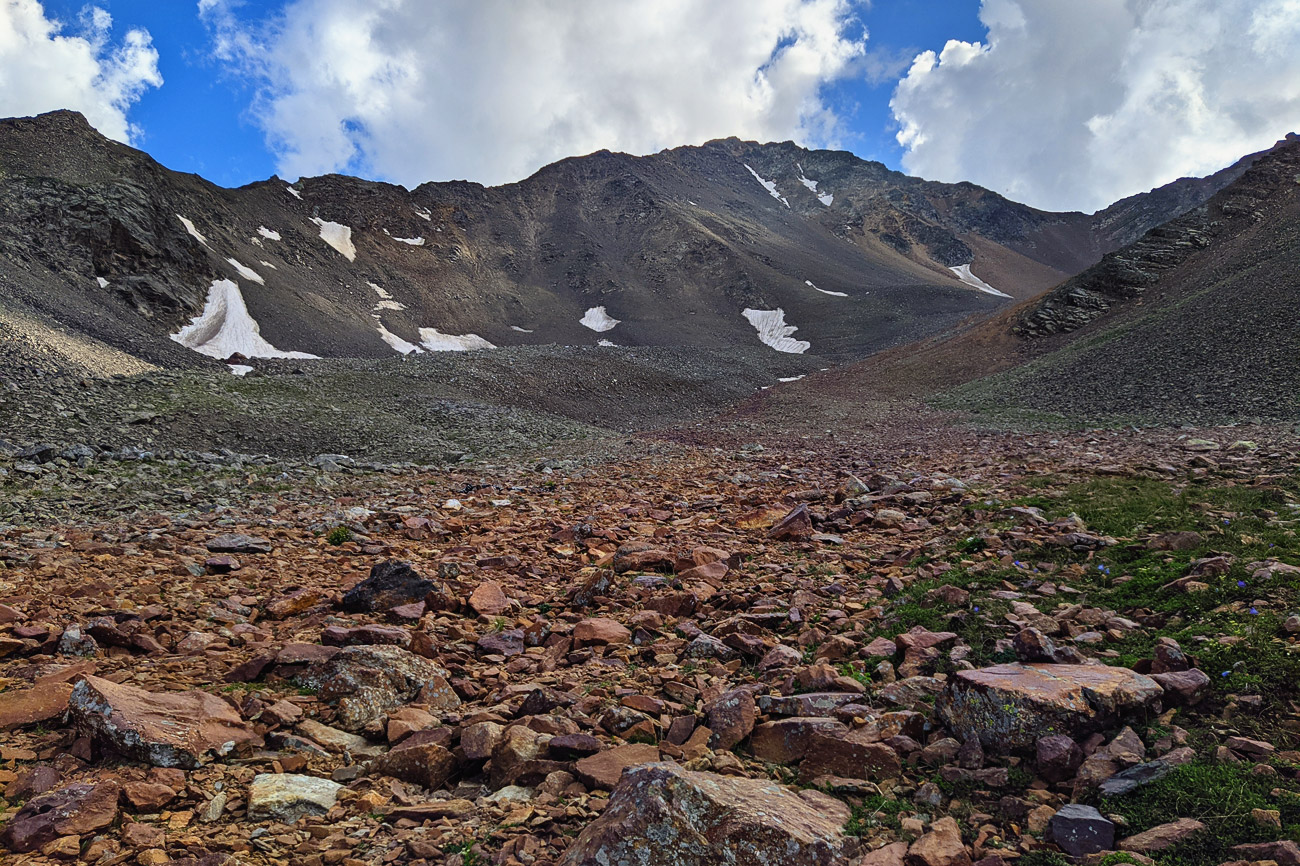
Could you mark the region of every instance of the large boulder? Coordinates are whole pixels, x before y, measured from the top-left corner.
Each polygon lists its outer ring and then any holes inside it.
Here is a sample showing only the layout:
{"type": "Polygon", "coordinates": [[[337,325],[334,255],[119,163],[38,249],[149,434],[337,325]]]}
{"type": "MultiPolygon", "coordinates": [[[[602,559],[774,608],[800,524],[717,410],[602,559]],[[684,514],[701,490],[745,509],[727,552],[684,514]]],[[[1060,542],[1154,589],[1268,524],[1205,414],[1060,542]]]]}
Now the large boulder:
{"type": "Polygon", "coordinates": [[[351,589],[343,597],[341,605],[344,610],[351,612],[371,612],[385,610],[405,604],[423,600],[428,593],[435,589],[434,583],[421,577],[410,563],[388,559],[373,566],[369,576],[351,589]]]}
{"type": "Polygon", "coordinates": [[[627,771],[613,791],[606,811],[583,831],[561,860],[561,866],[708,866],[720,863],[743,866],[845,866],[857,844],[841,832],[849,812],[843,805],[814,791],[799,794],[770,781],[688,771],[667,762],[646,765],[627,771]]]}
{"type": "Polygon", "coordinates": [[[211,755],[227,755],[242,743],[260,740],[252,728],[223,700],[206,692],[156,693],[87,675],[75,686],[68,699],[69,715],[75,727],[103,748],[160,767],[196,768],[211,755]]]}
{"type": "Polygon", "coordinates": [[[434,663],[397,646],[367,646],[345,647],[329,658],[313,664],[296,679],[300,684],[317,690],[322,700],[336,705],[336,724],[342,729],[356,733],[394,709],[412,701],[423,690],[446,690],[447,671],[434,663]]]}
{"type": "Polygon", "coordinates": [[[1001,751],[1032,748],[1041,737],[1055,734],[1076,735],[1097,730],[1129,714],[1153,711],[1158,707],[1163,690],[1153,679],[1125,668],[1094,665],[1029,664],[1014,663],[955,673],[936,702],[937,712],[949,730],[962,740],[977,736],[984,747],[1001,751]]]}
{"type": "Polygon", "coordinates": [[[252,820],[272,820],[290,823],[305,815],[324,815],[334,805],[343,786],[327,779],[295,774],[258,774],[250,783],[248,795],[248,817],[252,820]]]}

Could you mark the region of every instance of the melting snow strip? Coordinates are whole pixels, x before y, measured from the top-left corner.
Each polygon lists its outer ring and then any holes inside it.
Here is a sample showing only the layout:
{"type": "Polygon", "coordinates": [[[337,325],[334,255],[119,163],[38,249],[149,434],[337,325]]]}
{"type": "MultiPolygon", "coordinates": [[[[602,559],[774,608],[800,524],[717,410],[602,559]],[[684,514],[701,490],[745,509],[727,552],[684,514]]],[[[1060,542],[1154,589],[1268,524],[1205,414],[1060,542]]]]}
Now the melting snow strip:
{"type": "Polygon", "coordinates": [[[397,242],[413,246],[424,246],[426,242],[424,236],[413,238],[405,238],[393,237],[393,240],[397,241],[397,242]]]}
{"type": "Polygon", "coordinates": [[[367,281],[367,285],[371,287],[381,299],[388,300],[392,300],[392,295],[375,283],[367,281]]]}
{"type": "Polygon", "coordinates": [[[751,167],[747,163],[745,166],[753,176],[769,193],[774,198],[781,202],[788,208],[790,208],[789,202],[777,191],[777,187],[775,182],[765,180],[751,167]]]}
{"type": "Polygon", "coordinates": [[[494,349],[498,347],[474,333],[459,335],[445,334],[434,328],[420,328],[419,333],[422,346],[432,352],[445,351],[465,351],[479,349],[494,349]]]}
{"type": "Polygon", "coordinates": [[[510,326],[511,330],[521,333],[530,334],[535,332],[532,330],[523,328],[518,326],[514,325],[510,326]]]}
{"type": "Polygon", "coordinates": [[[602,338],[598,341],[597,345],[603,347],[617,347],[619,345],[607,339],[602,338]]]}
{"type": "Polygon", "coordinates": [[[431,212],[427,211],[421,211],[418,209],[414,209],[417,216],[427,221],[431,221],[431,212]]]}
{"type": "Polygon", "coordinates": [[[291,186],[286,186],[287,192],[297,199],[301,200],[302,196],[298,190],[291,186]]]}
{"type": "Polygon", "coordinates": [[[408,355],[414,353],[419,354],[423,354],[423,349],[415,345],[404,340],[386,329],[381,322],[376,326],[383,341],[396,351],[404,355],[408,355]]]}
{"type": "Polygon", "coordinates": [[[271,240],[278,241],[282,239],[279,233],[264,226],[259,226],[258,232],[261,237],[271,240]]]}
{"type": "Polygon", "coordinates": [[[815,195],[823,205],[828,207],[832,204],[834,196],[828,193],[818,193],[817,190],[819,182],[808,178],[804,175],[804,171],[799,163],[796,163],[800,173],[798,180],[815,195]]]}
{"type": "Polygon", "coordinates": [[[230,364],[228,366],[232,374],[238,377],[242,377],[255,370],[252,366],[237,364],[230,364]]]}
{"type": "Polygon", "coordinates": [[[780,352],[799,354],[806,352],[811,346],[810,342],[792,339],[791,335],[799,329],[795,326],[786,324],[784,311],[780,308],[773,310],[760,310],[747,308],[741,313],[756,329],[761,342],[780,352]]]}
{"type": "Polygon", "coordinates": [[[258,263],[264,266],[273,270],[278,270],[278,268],[272,263],[261,259],[258,263]]]}
{"type": "Polygon", "coordinates": [[[971,265],[967,264],[948,268],[960,281],[977,289],[982,292],[1004,298],[1013,297],[998,290],[971,273],[971,265]]]}
{"type": "Polygon", "coordinates": [[[280,351],[260,335],[260,327],[249,313],[238,285],[230,280],[215,280],[211,285],[204,310],[170,339],[201,354],[220,359],[239,354],[249,358],[271,358],[310,359],[319,357],[308,353],[280,351]]]}
{"type": "Polygon", "coordinates": [[[815,284],[808,280],[804,280],[806,285],[821,293],[836,297],[849,297],[846,293],[820,289],[815,284]]]}
{"type": "Polygon", "coordinates": [[[356,255],[356,250],[351,238],[352,232],[350,227],[334,222],[327,221],[315,216],[311,221],[320,228],[320,238],[350,261],[355,261],[356,255]]]}
{"type": "Polygon", "coordinates": [[[605,332],[611,330],[622,321],[609,316],[604,305],[587,309],[580,321],[582,325],[596,332],[605,332]]]}
{"type": "Polygon", "coordinates": [[[196,228],[193,222],[183,216],[176,214],[177,218],[181,221],[183,225],[189,234],[205,246],[209,246],[206,239],[196,228]]]}
{"type": "Polygon", "coordinates": [[[233,258],[228,258],[227,261],[238,273],[241,277],[261,285],[265,284],[264,280],[259,274],[233,258]]]}
{"type": "Polygon", "coordinates": [[[96,278],[100,288],[107,288],[109,285],[109,281],[101,276],[96,278]]]}
{"type": "Polygon", "coordinates": [[[804,378],[806,374],[790,377],[778,378],[778,382],[783,383],[788,383],[800,380],[804,378]]]}

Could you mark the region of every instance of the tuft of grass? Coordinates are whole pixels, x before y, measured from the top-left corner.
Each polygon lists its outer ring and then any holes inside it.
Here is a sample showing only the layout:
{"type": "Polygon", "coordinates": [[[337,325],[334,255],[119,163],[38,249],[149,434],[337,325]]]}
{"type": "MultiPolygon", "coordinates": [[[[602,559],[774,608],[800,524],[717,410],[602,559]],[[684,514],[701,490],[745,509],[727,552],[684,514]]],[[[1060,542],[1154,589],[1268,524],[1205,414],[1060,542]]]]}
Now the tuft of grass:
{"type": "Polygon", "coordinates": [[[354,539],[353,534],[351,530],[345,526],[337,526],[328,531],[325,537],[328,543],[334,546],[340,546],[354,539]]]}
{"type": "Polygon", "coordinates": [[[861,805],[853,807],[844,831],[847,835],[862,836],[879,827],[887,827],[898,831],[901,824],[901,814],[912,811],[908,802],[889,798],[883,795],[868,795],[861,805]]]}

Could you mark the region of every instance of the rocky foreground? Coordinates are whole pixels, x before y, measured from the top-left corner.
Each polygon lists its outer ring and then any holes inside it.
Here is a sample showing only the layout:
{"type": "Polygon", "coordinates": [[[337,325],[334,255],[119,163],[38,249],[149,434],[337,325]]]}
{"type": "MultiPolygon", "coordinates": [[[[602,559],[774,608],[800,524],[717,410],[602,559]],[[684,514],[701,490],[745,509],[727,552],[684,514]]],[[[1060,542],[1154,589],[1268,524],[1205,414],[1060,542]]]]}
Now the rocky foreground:
{"type": "Polygon", "coordinates": [[[934,866],[1065,863],[1300,864],[1300,654],[1300,485],[1293,437],[1220,429],[1198,433],[957,437],[908,452],[705,450],[584,468],[438,473],[327,460],[278,473],[264,461],[205,463],[139,454],[128,466],[48,449],[7,460],[0,484],[14,514],[0,531],[0,780],[5,862],[328,864],[736,864],[934,866]]]}

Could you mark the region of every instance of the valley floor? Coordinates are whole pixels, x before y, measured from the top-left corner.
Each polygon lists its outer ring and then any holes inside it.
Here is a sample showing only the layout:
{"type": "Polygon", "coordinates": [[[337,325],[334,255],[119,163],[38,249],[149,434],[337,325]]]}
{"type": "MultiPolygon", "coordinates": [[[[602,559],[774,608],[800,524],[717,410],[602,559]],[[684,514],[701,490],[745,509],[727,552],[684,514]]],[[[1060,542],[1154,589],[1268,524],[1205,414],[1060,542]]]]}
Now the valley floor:
{"type": "MultiPolygon", "coordinates": [[[[136,453],[126,460],[48,451],[3,460],[0,541],[0,769],[6,862],[338,864],[601,864],[621,850],[599,819],[639,808],[616,784],[623,768],[662,758],[706,778],[773,780],[803,791],[804,816],[773,807],[762,833],[739,818],[713,844],[805,844],[825,824],[825,862],[928,866],[1064,863],[1045,836],[1061,805],[1094,804],[1116,840],[1085,850],[1127,849],[1100,861],[1214,866],[1227,861],[1297,862],[1294,842],[1300,832],[1300,477],[1292,434],[1264,429],[984,433],[902,403],[836,421],[823,411],[772,430],[773,402],[759,397],[721,419],[685,422],[596,455],[431,470],[407,465],[136,453]],[[962,675],[1014,661],[1052,664],[1064,680],[1088,659],[1152,685],[1151,694],[1081,701],[1010,683],[981,724],[1010,734],[986,739],[962,725],[962,675]],[[1022,728],[1037,712],[1049,713],[1060,737],[1022,728]],[[1138,780],[1126,794],[1098,792],[1109,778],[1138,780]]],[[[667,844],[646,863],[696,862],[667,844]]]]}

